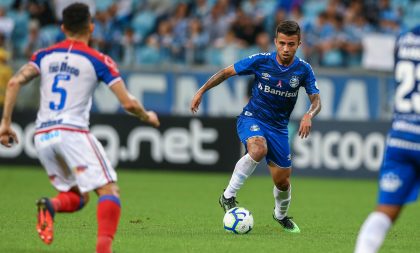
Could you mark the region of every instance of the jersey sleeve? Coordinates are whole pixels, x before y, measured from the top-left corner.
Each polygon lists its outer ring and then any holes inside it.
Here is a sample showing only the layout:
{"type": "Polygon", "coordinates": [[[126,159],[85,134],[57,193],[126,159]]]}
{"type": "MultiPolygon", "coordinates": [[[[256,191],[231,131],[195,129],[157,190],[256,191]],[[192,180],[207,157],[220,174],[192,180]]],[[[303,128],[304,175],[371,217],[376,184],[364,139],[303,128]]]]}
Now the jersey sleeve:
{"type": "Polygon", "coordinates": [[[311,66],[308,63],[307,66],[307,73],[306,77],[304,81],[304,87],[306,91],[306,93],[310,95],[315,94],[319,94],[319,88],[318,88],[315,76],[311,66]]]}
{"type": "Polygon", "coordinates": [[[107,86],[110,86],[114,84],[121,79],[120,73],[118,69],[117,65],[110,57],[106,55],[102,55],[100,60],[96,65],[95,67],[97,75],[99,81],[103,81],[107,86]]]}
{"type": "Polygon", "coordinates": [[[38,73],[40,70],[40,66],[42,57],[46,54],[41,50],[37,50],[39,51],[34,52],[31,57],[29,61],[29,64],[33,65],[36,69],[37,67],[38,73]]]}
{"type": "Polygon", "coordinates": [[[260,55],[258,54],[254,55],[252,55],[248,57],[238,61],[235,63],[234,64],[234,68],[237,74],[240,75],[247,75],[254,74],[255,68],[259,58],[260,58],[260,55]]]}

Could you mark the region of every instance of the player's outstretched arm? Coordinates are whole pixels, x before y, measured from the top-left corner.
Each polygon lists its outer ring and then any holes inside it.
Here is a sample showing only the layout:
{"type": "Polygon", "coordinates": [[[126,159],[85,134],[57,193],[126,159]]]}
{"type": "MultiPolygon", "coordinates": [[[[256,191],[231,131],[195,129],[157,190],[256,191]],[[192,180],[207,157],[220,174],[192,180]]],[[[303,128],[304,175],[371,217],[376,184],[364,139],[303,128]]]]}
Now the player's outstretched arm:
{"type": "Polygon", "coordinates": [[[203,94],[208,90],[218,85],[230,77],[236,75],[236,72],[232,64],[229,66],[219,71],[210,78],[197,92],[192,100],[190,110],[194,113],[196,113],[201,102],[203,94]]]}
{"type": "Polygon", "coordinates": [[[0,143],[7,147],[11,147],[12,142],[18,142],[16,134],[11,128],[12,114],[17,98],[19,92],[22,85],[26,84],[32,80],[39,75],[38,69],[30,64],[25,64],[9,81],[7,85],[2,118],[0,128],[0,143]]]}
{"type": "Polygon", "coordinates": [[[132,95],[128,92],[123,81],[119,81],[110,87],[112,91],[116,96],[125,110],[129,113],[134,115],[140,119],[140,120],[145,122],[155,127],[159,127],[160,122],[156,113],[152,111],[146,111],[141,103],[132,95]]]}
{"type": "Polygon", "coordinates": [[[310,94],[312,95],[308,95],[311,102],[311,105],[309,109],[304,115],[300,123],[299,132],[299,136],[302,138],[306,138],[309,134],[311,129],[312,123],[311,121],[313,117],[314,117],[320,112],[321,108],[321,104],[320,95],[318,94],[310,94]]]}

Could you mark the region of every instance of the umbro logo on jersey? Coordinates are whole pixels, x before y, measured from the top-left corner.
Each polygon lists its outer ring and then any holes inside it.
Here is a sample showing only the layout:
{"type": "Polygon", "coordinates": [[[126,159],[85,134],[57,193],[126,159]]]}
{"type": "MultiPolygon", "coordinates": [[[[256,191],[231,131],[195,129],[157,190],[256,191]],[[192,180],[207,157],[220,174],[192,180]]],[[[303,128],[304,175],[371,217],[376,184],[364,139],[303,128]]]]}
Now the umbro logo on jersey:
{"type": "Polygon", "coordinates": [[[260,129],[261,128],[257,125],[255,124],[250,127],[250,131],[259,131],[260,129]]]}
{"type": "Polygon", "coordinates": [[[262,79],[269,80],[269,78],[272,76],[269,74],[264,72],[263,74],[262,72],[262,79]]]}

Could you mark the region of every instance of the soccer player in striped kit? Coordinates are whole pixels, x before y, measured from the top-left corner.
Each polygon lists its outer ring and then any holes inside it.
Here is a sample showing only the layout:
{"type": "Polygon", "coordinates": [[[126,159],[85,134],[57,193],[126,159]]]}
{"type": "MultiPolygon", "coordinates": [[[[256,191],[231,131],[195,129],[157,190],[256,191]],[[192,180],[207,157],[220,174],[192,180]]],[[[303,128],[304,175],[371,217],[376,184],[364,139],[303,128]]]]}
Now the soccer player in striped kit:
{"type": "Polygon", "coordinates": [[[18,142],[15,132],[11,129],[12,113],[20,87],[39,75],[41,79],[40,91],[41,95],[40,106],[37,116],[34,141],[40,162],[46,170],[52,184],[58,191],[58,195],[52,198],[43,197],[37,201],[38,211],[37,230],[42,241],[47,244],[51,244],[53,240],[53,232],[54,214],[61,212],[74,212],[80,210],[88,201],[88,193],[94,190],[99,197],[97,212],[98,231],[96,249],[96,253],[112,253],[112,242],[118,226],[120,214],[120,203],[116,172],[107,157],[101,144],[89,131],[89,113],[91,108],[93,92],[99,81],[103,81],[116,96],[125,110],[133,115],[155,127],[159,126],[159,119],[154,111],[146,111],[140,102],[127,91],[116,65],[111,58],[88,47],[88,41],[94,28],[87,5],[80,3],[73,3],[63,10],[63,23],[61,27],[66,36],[65,40],[46,49],[41,50],[33,54],[28,64],[24,65],[11,79],[8,84],[3,114],[0,127],[0,143],[9,148],[13,142],[18,142]]]}
{"type": "Polygon", "coordinates": [[[420,184],[420,24],[410,31],[399,36],[396,42],[394,75],[395,74],[396,87],[393,120],[392,126],[388,135],[383,161],[379,177],[379,187],[378,202],[376,208],[368,217],[363,224],[358,235],[355,249],[355,253],[373,253],[378,252],[389,230],[398,217],[404,205],[417,200],[420,184]]]}

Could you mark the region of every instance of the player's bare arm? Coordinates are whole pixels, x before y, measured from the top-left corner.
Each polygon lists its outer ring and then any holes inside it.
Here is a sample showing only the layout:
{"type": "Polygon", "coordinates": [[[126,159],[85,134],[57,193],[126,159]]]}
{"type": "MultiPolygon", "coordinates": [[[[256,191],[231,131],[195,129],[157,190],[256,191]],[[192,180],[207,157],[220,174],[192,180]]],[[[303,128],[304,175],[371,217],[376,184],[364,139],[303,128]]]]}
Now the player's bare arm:
{"type": "Polygon", "coordinates": [[[311,129],[312,123],[311,121],[313,117],[314,117],[320,112],[321,108],[321,104],[320,95],[318,94],[311,94],[313,95],[308,95],[311,103],[309,110],[305,113],[300,123],[299,132],[299,136],[302,138],[306,138],[309,134],[311,129]]]}
{"type": "Polygon", "coordinates": [[[191,108],[190,108],[193,113],[196,113],[201,102],[202,96],[206,91],[218,85],[230,77],[236,75],[236,72],[232,64],[229,66],[219,71],[210,78],[197,92],[192,100],[191,104],[191,108]]]}
{"type": "Polygon", "coordinates": [[[30,64],[26,64],[9,80],[6,91],[6,95],[4,105],[3,114],[0,127],[0,143],[6,147],[10,147],[13,142],[19,142],[15,132],[11,128],[12,115],[13,109],[17,99],[17,96],[20,90],[21,86],[27,84],[32,80],[39,75],[38,71],[35,67],[30,64]]]}
{"type": "Polygon", "coordinates": [[[155,127],[159,127],[160,123],[158,117],[156,113],[152,111],[147,111],[139,101],[131,94],[126,89],[123,81],[119,81],[112,85],[111,89],[127,112],[134,115],[140,119],[140,120],[145,122],[155,127]]]}

